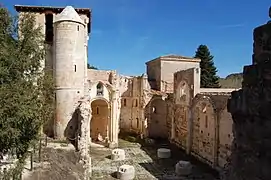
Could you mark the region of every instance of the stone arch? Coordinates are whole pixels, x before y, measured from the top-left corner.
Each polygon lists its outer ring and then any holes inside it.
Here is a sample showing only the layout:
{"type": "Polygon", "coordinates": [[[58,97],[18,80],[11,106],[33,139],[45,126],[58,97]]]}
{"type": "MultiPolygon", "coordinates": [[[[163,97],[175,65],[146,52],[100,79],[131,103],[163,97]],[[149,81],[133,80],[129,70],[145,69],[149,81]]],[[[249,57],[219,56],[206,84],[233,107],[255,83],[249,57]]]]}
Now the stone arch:
{"type": "Polygon", "coordinates": [[[150,103],[149,110],[150,114],[150,118],[148,124],[148,129],[149,137],[154,138],[163,138],[161,139],[167,138],[168,133],[167,128],[167,118],[166,120],[167,114],[167,105],[166,101],[161,98],[163,97],[154,97],[154,98],[150,100],[149,105],[150,103]]]}
{"type": "Polygon", "coordinates": [[[192,106],[192,111],[191,134],[190,139],[191,149],[191,153],[197,157],[207,160],[207,163],[212,164],[214,163],[214,158],[215,152],[214,152],[216,144],[215,142],[216,136],[216,125],[217,121],[216,114],[216,110],[212,100],[209,96],[199,95],[198,95],[193,99],[192,106]]]}
{"type": "Polygon", "coordinates": [[[109,136],[110,114],[110,105],[108,101],[104,98],[95,98],[90,101],[91,107],[92,117],[90,123],[90,135],[93,141],[104,141],[109,136]]]}

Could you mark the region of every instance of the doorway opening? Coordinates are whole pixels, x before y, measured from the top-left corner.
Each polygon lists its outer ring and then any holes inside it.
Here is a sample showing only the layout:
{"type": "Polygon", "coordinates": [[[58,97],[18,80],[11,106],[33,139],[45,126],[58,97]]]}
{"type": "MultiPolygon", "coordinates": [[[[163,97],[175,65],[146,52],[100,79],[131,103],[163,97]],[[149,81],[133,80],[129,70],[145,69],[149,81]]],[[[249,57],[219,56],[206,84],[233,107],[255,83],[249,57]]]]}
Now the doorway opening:
{"type": "Polygon", "coordinates": [[[110,116],[109,109],[109,105],[105,100],[101,99],[97,99],[97,100],[92,101],[91,105],[92,113],[92,118],[90,124],[90,135],[92,139],[92,141],[97,142],[104,142],[107,137],[108,137],[109,123],[109,114],[110,116]]]}

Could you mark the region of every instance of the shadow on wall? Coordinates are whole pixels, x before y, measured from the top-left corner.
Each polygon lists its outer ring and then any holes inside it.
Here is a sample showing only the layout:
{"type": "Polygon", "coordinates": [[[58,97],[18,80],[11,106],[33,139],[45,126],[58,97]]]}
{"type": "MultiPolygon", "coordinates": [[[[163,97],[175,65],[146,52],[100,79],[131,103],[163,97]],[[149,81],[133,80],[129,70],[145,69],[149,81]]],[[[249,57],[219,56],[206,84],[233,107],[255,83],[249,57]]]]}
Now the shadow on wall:
{"type": "Polygon", "coordinates": [[[79,130],[78,127],[79,129],[79,122],[78,118],[79,114],[79,110],[77,109],[76,109],[73,114],[72,117],[68,123],[66,129],[65,127],[64,135],[70,143],[74,146],[77,151],[78,149],[77,142],[77,138],[79,130]]]}

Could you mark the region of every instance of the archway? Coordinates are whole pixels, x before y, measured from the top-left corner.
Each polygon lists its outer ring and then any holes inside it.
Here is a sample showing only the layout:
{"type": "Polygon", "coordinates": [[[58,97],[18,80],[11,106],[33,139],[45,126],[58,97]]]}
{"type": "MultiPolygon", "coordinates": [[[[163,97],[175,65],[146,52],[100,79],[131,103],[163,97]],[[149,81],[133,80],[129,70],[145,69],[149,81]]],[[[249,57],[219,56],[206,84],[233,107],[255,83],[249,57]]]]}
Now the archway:
{"type": "Polygon", "coordinates": [[[108,137],[109,123],[109,115],[110,117],[109,108],[109,103],[102,99],[97,99],[93,101],[92,101],[91,105],[92,113],[92,118],[90,124],[90,134],[93,142],[94,141],[101,141],[106,140],[104,139],[108,137]]]}
{"type": "Polygon", "coordinates": [[[157,138],[166,139],[167,137],[168,132],[167,129],[166,117],[167,113],[167,106],[165,101],[161,99],[155,99],[151,101],[150,105],[150,119],[148,131],[149,131],[149,137],[153,138],[157,138]]]}

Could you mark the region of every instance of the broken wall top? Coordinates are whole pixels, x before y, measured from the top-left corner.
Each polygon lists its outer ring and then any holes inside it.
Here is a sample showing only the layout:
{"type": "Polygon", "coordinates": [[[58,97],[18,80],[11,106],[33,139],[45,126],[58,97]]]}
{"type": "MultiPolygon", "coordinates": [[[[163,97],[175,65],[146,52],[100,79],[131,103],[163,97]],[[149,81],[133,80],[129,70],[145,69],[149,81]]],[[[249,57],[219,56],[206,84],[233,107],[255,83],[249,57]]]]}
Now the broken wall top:
{"type": "MultiPolygon", "coordinates": [[[[254,39],[253,48],[253,64],[258,64],[263,63],[269,61],[271,62],[271,21],[269,21],[265,24],[255,28],[253,34],[253,41],[254,39]]],[[[271,19],[271,7],[269,10],[269,16],[271,19]]]]}

